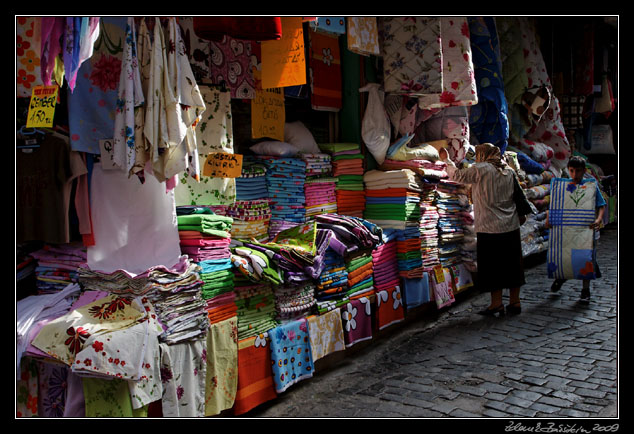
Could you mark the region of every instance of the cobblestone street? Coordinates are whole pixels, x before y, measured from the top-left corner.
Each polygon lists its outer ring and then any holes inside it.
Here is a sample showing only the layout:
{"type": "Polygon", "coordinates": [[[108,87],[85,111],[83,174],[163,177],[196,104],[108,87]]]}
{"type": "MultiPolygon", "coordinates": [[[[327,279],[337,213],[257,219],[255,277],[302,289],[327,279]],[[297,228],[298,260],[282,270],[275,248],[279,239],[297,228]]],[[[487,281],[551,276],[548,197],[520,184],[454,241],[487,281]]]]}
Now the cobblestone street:
{"type": "MultiPolygon", "coordinates": [[[[474,290],[460,296],[454,305],[440,311],[430,310],[420,317],[373,341],[362,349],[350,354],[343,352],[339,360],[321,371],[317,369],[314,377],[297,384],[274,400],[255,409],[244,417],[413,418],[617,418],[618,378],[617,352],[618,250],[618,226],[614,224],[602,230],[598,248],[598,261],[603,277],[592,283],[592,300],[587,306],[579,302],[581,281],[568,281],[558,293],[550,293],[551,280],[547,278],[545,256],[526,268],[526,285],[522,287],[522,314],[499,317],[482,317],[476,313],[488,305],[490,296],[474,290]]],[[[508,301],[506,290],[504,300],[508,301]]]]}

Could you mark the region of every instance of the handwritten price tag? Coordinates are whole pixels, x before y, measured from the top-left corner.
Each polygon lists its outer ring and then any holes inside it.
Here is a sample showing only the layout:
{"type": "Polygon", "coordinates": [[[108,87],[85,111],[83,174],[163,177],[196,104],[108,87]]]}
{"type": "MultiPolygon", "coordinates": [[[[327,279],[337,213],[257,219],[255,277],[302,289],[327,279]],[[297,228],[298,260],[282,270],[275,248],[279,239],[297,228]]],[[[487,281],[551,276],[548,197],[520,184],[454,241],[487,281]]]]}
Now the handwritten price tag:
{"type": "Polygon", "coordinates": [[[53,85],[51,86],[37,86],[33,89],[29,108],[26,127],[30,128],[43,127],[53,127],[53,121],[58,93],[58,85],[53,85]]]}
{"type": "Polygon", "coordinates": [[[304,38],[301,17],[282,17],[282,39],[273,41],[262,41],[261,45],[262,67],[262,88],[266,89],[306,84],[306,64],[304,46],[304,38]]]}
{"type": "Polygon", "coordinates": [[[434,269],[436,281],[438,283],[443,283],[445,280],[444,270],[443,270],[442,266],[435,266],[434,269]]]}
{"type": "Polygon", "coordinates": [[[209,153],[204,164],[202,176],[221,178],[236,178],[241,176],[243,155],[239,154],[234,154],[219,152],[214,153],[209,153]]]}
{"type": "Polygon", "coordinates": [[[251,114],[252,138],[261,138],[266,137],[282,141],[284,141],[285,112],[284,97],[282,89],[276,89],[256,90],[255,98],[251,102],[251,114]]]}

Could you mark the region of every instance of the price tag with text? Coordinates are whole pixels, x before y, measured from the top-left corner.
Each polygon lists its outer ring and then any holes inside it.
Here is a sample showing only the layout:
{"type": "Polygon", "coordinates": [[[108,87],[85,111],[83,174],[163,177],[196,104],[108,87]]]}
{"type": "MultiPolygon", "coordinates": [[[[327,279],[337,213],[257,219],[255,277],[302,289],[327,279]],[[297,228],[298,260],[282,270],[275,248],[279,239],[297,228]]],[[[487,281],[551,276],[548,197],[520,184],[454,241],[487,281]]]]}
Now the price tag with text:
{"type": "Polygon", "coordinates": [[[31,98],[26,125],[28,128],[45,127],[53,127],[53,121],[58,95],[58,85],[46,86],[42,85],[34,87],[31,98]]]}
{"type": "Polygon", "coordinates": [[[202,172],[203,176],[219,178],[236,178],[241,176],[243,155],[239,154],[233,154],[221,152],[208,153],[202,172]]]}
{"type": "Polygon", "coordinates": [[[444,270],[442,266],[436,266],[438,267],[434,267],[435,276],[437,284],[438,283],[443,283],[445,280],[444,270]]]}
{"type": "Polygon", "coordinates": [[[251,112],[252,138],[259,138],[266,137],[277,140],[284,141],[285,112],[284,97],[283,90],[279,88],[271,89],[257,90],[255,97],[251,102],[251,112]]]}

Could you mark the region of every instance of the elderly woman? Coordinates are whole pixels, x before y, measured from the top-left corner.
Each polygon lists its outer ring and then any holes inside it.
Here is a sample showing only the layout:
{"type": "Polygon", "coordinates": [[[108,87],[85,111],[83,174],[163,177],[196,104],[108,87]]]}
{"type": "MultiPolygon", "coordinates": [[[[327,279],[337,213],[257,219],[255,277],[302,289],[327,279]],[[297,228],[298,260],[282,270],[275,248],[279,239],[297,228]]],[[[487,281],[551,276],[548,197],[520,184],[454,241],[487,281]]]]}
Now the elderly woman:
{"type": "Polygon", "coordinates": [[[525,283],[520,234],[520,226],[525,218],[519,216],[514,199],[515,187],[515,172],[502,160],[499,148],[488,143],[476,146],[476,165],[459,170],[450,159],[443,148],[440,152],[440,158],[447,163],[447,171],[450,179],[457,182],[472,185],[472,197],[477,237],[477,257],[479,286],[485,291],[489,291],[491,295],[490,307],[478,313],[484,315],[504,314],[505,310],[502,298],[504,288],[510,288],[509,303],[505,308],[508,313],[521,313],[520,287],[525,283]]]}

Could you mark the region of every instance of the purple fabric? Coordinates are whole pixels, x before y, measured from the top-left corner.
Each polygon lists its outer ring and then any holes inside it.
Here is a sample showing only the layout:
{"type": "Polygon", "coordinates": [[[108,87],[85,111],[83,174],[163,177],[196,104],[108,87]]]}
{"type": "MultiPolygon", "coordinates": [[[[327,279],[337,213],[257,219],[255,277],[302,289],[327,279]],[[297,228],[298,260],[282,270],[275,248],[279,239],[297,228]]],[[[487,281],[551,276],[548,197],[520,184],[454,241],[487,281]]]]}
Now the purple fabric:
{"type": "Polygon", "coordinates": [[[67,390],[66,399],[63,417],[74,417],[76,418],[85,417],[85,400],[84,396],[82,378],[71,371],[69,371],[67,378],[67,390]]]}

